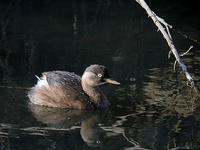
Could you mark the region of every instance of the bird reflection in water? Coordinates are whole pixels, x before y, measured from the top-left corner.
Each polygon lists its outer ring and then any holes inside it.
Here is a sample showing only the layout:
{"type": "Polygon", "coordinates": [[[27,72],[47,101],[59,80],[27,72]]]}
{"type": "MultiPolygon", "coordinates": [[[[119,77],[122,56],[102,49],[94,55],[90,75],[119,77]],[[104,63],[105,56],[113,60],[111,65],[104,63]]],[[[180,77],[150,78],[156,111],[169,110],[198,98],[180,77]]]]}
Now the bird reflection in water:
{"type": "Polygon", "coordinates": [[[74,125],[75,126],[81,124],[81,128],[80,133],[83,140],[84,141],[91,147],[97,147],[101,145],[101,141],[106,137],[118,135],[115,133],[106,131],[100,128],[98,124],[102,121],[108,110],[108,108],[106,108],[98,110],[89,110],[69,109],[55,108],[42,106],[33,104],[30,104],[29,107],[33,115],[37,120],[37,121],[41,121],[42,123],[46,124],[50,127],[53,127],[57,129],[70,129],[72,130],[74,125]]]}

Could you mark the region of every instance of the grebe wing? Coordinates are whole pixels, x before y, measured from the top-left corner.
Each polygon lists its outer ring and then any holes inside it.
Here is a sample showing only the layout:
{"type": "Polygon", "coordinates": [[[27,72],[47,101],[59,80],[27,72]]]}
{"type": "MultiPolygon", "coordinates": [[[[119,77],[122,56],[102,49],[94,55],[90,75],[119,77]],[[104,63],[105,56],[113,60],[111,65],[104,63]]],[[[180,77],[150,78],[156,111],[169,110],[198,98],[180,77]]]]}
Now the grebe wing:
{"type": "Polygon", "coordinates": [[[43,76],[46,76],[46,79],[49,85],[50,86],[58,89],[63,91],[70,99],[77,100],[87,100],[88,102],[89,97],[83,90],[81,84],[81,78],[80,76],[70,72],[64,71],[53,71],[51,72],[45,72],[44,71],[43,76]]]}

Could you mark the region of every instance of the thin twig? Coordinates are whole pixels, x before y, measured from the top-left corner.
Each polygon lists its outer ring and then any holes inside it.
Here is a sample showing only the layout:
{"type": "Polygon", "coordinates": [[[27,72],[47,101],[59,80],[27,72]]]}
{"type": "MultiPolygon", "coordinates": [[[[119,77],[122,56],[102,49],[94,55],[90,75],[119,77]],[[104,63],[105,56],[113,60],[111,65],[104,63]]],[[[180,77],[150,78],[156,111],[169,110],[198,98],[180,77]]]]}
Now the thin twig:
{"type": "Polygon", "coordinates": [[[171,49],[168,54],[168,59],[170,59],[171,53],[172,55],[171,49]]]}
{"type": "Polygon", "coordinates": [[[175,59],[174,66],[174,70],[176,70],[176,65],[177,61],[175,59]]]}
{"type": "Polygon", "coordinates": [[[194,46],[190,46],[190,48],[184,53],[179,55],[181,56],[181,57],[187,54],[193,47],[194,46]]]}
{"type": "Polygon", "coordinates": [[[187,39],[188,39],[196,43],[200,44],[200,42],[197,40],[184,34],[177,30],[172,27],[171,29],[174,31],[187,39]]]}
{"type": "Polygon", "coordinates": [[[29,88],[21,87],[17,87],[5,86],[0,86],[0,88],[6,88],[19,89],[31,89],[29,88]]]}

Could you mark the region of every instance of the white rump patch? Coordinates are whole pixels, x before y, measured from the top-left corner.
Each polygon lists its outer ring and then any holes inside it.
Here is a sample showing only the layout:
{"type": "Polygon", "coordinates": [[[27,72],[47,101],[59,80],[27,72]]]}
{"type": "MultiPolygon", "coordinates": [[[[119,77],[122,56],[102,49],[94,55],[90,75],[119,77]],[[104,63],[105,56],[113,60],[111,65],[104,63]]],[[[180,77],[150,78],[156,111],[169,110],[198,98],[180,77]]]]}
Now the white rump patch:
{"type": "Polygon", "coordinates": [[[41,78],[39,78],[39,77],[35,75],[38,80],[36,85],[34,86],[47,86],[48,84],[47,79],[46,81],[46,76],[44,76],[41,78]]]}

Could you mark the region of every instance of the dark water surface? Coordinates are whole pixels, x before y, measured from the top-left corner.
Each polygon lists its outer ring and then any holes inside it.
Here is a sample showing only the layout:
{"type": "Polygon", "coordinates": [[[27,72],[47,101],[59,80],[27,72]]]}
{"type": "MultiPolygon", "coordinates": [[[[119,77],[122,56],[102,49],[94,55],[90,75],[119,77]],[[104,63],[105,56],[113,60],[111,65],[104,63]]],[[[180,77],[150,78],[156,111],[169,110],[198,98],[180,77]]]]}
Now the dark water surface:
{"type": "MultiPolygon", "coordinates": [[[[177,65],[176,71],[173,70],[174,57],[167,59],[169,48],[162,36],[146,13],[135,1],[86,1],[38,0],[20,1],[15,0],[11,1],[0,1],[0,20],[1,24],[0,39],[0,149],[119,149],[154,149],[158,150],[167,149],[200,149],[200,103],[194,92],[187,85],[185,77],[177,65]],[[107,96],[111,104],[110,108],[94,111],[52,108],[30,105],[26,96],[27,88],[33,86],[37,81],[34,75],[40,76],[43,71],[58,70],[67,70],[81,75],[86,67],[95,63],[104,65],[108,68],[110,75],[122,84],[120,86],[112,85],[104,85],[100,87],[107,96]]],[[[191,37],[199,40],[200,26],[200,14],[196,3],[181,0],[175,1],[160,0],[162,1],[149,0],[148,3],[155,12],[178,30],[191,37]]],[[[194,46],[190,53],[182,58],[192,76],[195,76],[195,82],[200,88],[200,45],[183,37],[175,32],[171,31],[175,45],[180,53],[186,52],[190,45],[194,46]]]]}

